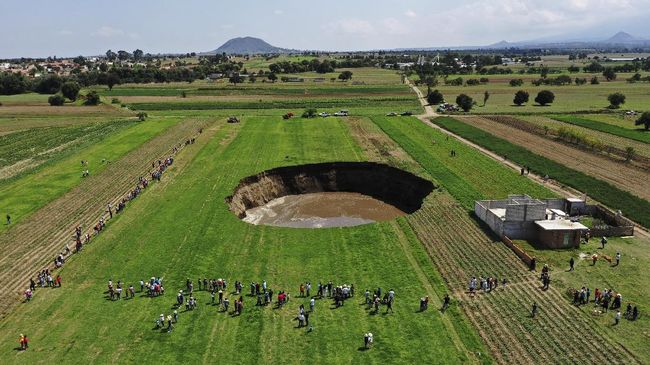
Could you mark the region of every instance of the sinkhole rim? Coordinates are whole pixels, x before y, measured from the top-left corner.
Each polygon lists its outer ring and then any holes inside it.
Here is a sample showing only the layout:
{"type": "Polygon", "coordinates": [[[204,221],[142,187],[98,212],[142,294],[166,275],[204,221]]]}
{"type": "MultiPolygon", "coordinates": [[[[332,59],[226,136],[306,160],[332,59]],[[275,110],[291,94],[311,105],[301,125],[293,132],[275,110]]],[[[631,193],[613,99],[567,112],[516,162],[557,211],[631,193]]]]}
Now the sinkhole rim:
{"type": "Polygon", "coordinates": [[[407,215],[415,212],[421,208],[424,200],[431,192],[437,188],[432,182],[404,170],[384,164],[375,162],[326,162],[319,163],[277,167],[241,179],[231,195],[225,198],[225,202],[231,212],[241,219],[245,218],[247,210],[265,205],[271,201],[285,196],[327,192],[337,192],[358,193],[375,199],[399,209],[407,215]]]}

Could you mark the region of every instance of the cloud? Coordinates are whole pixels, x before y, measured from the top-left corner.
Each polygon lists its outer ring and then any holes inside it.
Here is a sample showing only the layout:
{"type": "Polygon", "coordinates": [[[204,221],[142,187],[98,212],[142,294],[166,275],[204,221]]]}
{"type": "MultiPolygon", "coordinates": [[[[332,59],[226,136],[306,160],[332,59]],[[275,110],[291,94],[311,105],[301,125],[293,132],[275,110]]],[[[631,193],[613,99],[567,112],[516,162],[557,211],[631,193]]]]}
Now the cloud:
{"type": "Polygon", "coordinates": [[[57,32],[58,35],[65,36],[69,36],[75,34],[72,31],[68,30],[61,30],[57,32]]]}
{"type": "Polygon", "coordinates": [[[369,21],[355,18],[350,18],[348,19],[343,19],[333,22],[327,24],[323,27],[326,31],[346,34],[351,35],[356,35],[367,36],[372,34],[375,32],[375,28],[369,21]]]}
{"type": "Polygon", "coordinates": [[[410,10],[408,10],[403,14],[408,17],[413,18],[417,17],[417,15],[414,11],[409,9],[410,10]]]}
{"type": "Polygon", "coordinates": [[[276,15],[280,15],[284,14],[284,11],[282,10],[277,9],[279,10],[275,10],[272,12],[276,15]]]}
{"type": "Polygon", "coordinates": [[[409,28],[404,24],[398,20],[394,18],[385,18],[381,23],[383,27],[383,31],[390,35],[404,35],[409,33],[409,28]]]}
{"type": "Polygon", "coordinates": [[[107,38],[116,37],[125,35],[125,33],[123,30],[114,28],[109,26],[102,26],[94,32],[92,34],[95,36],[107,38]]]}

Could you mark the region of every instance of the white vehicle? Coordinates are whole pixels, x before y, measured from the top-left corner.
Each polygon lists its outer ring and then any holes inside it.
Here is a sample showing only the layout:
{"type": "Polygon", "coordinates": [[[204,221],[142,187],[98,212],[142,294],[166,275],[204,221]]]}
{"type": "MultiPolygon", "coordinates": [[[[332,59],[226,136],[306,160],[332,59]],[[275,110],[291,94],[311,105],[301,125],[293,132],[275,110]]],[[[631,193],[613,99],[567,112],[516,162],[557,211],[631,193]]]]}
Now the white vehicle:
{"type": "Polygon", "coordinates": [[[628,116],[633,116],[637,115],[637,112],[636,112],[632,110],[628,111],[625,114],[628,116]]]}
{"type": "Polygon", "coordinates": [[[322,117],[326,117],[330,116],[330,114],[326,112],[322,112],[318,114],[318,115],[322,117]]]}
{"type": "Polygon", "coordinates": [[[342,110],[338,112],[336,112],[332,115],[337,116],[348,116],[349,114],[350,113],[346,110],[342,110]]]}

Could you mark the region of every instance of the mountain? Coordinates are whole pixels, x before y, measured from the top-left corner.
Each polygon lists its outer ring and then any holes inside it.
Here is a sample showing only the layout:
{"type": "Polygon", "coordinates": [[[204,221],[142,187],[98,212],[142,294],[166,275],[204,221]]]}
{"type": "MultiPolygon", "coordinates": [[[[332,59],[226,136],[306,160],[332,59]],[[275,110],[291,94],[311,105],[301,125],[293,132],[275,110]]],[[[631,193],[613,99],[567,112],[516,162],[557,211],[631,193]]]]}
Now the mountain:
{"type": "Polygon", "coordinates": [[[279,53],[289,53],[290,50],[273,46],[261,39],[253,37],[237,37],[229,40],[215,50],[207,53],[212,54],[226,53],[227,54],[256,54],[279,53]]]}
{"type": "Polygon", "coordinates": [[[639,41],[643,42],[644,41],[640,39],[633,36],[628,33],[621,31],[611,37],[603,41],[603,43],[614,44],[619,44],[638,43],[639,41]]]}

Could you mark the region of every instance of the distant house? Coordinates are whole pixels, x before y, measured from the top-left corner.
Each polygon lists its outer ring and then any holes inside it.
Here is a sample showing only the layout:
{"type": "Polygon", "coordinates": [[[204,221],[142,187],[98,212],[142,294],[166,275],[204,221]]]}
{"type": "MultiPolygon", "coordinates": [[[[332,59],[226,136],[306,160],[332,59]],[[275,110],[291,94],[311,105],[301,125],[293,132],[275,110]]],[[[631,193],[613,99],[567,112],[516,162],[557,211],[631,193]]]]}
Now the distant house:
{"type": "Polygon", "coordinates": [[[304,82],[305,80],[304,78],[294,77],[290,77],[286,79],[286,82],[304,82]]]}
{"type": "Polygon", "coordinates": [[[552,248],[559,248],[578,247],[583,233],[587,231],[588,227],[569,219],[569,214],[575,214],[585,209],[587,204],[581,199],[548,199],[542,200],[534,199],[527,195],[510,195],[508,199],[475,201],[475,214],[492,229],[492,231],[500,237],[506,236],[510,239],[524,239],[538,244],[543,247],[552,248]]]}
{"type": "Polygon", "coordinates": [[[325,82],[326,80],[326,78],[318,77],[320,78],[315,78],[314,77],[313,82],[325,82]]]}
{"type": "Polygon", "coordinates": [[[207,79],[211,80],[215,80],[223,78],[224,75],[221,73],[214,73],[207,75],[207,79]]]}

